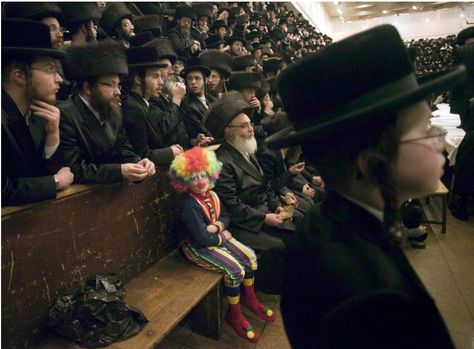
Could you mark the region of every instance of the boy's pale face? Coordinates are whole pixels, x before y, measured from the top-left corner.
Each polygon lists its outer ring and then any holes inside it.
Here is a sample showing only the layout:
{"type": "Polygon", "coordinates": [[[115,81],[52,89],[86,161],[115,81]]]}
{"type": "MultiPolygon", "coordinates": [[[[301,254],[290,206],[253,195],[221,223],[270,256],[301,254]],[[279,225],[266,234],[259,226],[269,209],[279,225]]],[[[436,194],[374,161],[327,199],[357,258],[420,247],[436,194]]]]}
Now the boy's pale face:
{"type": "Polygon", "coordinates": [[[188,182],[189,188],[191,191],[197,194],[203,195],[204,194],[210,189],[210,185],[209,178],[206,171],[203,171],[192,174],[188,182]]]}
{"type": "Polygon", "coordinates": [[[436,190],[438,181],[443,173],[443,167],[445,160],[442,153],[443,149],[443,137],[430,137],[433,133],[430,121],[431,112],[426,102],[420,102],[398,113],[402,123],[409,123],[410,127],[402,134],[398,151],[398,159],[395,165],[395,173],[399,198],[399,202],[403,202],[410,198],[422,197],[434,192],[436,190]]]}

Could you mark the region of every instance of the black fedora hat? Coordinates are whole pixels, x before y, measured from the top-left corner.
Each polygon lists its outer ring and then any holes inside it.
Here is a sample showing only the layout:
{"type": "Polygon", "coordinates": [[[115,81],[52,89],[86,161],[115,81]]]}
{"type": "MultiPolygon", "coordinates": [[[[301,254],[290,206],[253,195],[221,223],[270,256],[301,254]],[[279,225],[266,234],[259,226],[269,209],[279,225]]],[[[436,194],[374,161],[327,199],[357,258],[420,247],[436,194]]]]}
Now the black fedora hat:
{"type": "Polygon", "coordinates": [[[390,25],[382,25],[349,37],[318,52],[305,57],[282,72],[278,82],[280,95],[293,126],[268,137],[265,142],[273,149],[308,143],[314,144],[317,138],[320,149],[332,143],[325,140],[347,134],[353,134],[354,129],[370,125],[370,129],[380,129],[388,120],[380,116],[388,112],[392,113],[420,101],[433,92],[446,89],[465,78],[466,70],[464,66],[459,66],[437,78],[423,84],[419,85],[413,71],[403,42],[396,28],[390,25]]]}
{"type": "Polygon", "coordinates": [[[222,75],[227,78],[231,75],[232,69],[232,59],[230,55],[224,52],[217,50],[213,49],[209,49],[202,52],[199,56],[202,64],[209,67],[211,69],[217,70],[222,75]]]}
{"type": "Polygon", "coordinates": [[[134,19],[132,14],[125,3],[121,2],[109,2],[107,6],[103,13],[99,24],[104,30],[107,34],[112,36],[116,34],[114,31],[117,27],[122,19],[127,18],[130,20],[134,19]]]}
{"type": "Polygon", "coordinates": [[[95,20],[99,20],[102,15],[97,6],[95,2],[61,2],[57,4],[61,7],[65,19],[65,23],[69,25],[73,23],[81,22],[86,21],[91,19],[95,20]]]}
{"type": "Polygon", "coordinates": [[[146,44],[154,39],[153,35],[151,31],[146,31],[139,33],[131,37],[129,41],[130,43],[130,47],[135,47],[142,46],[146,44]]]}
{"type": "Polygon", "coordinates": [[[229,79],[229,90],[235,90],[239,91],[245,88],[252,88],[257,89],[261,88],[261,83],[262,79],[260,73],[252,72],[233,72],[229,79]]]}
{"type": "Polygon", "coordinates": [[[228,37],[225,42],[226,42],[226,45],[231,45],[236,41],[241,41],[244,46],[246,45],[246,41],[241,33],[242,32],[235,32],[232,36],[228,37]]]}
{"type": "Polygon", "coordinates": [[[151,67],[164,68],[168,66],[165,64],[159,63],[160,58],[157,51],[155,47],[150,47],[141,46],[137,47],[132,47],[126,50],[126,54],[128,66],[130,68],[140,68],[151,67]]]}
{"type": "Polygon", "coordinates": [[[111,74],[128,75],[128,68],[125,55],[125,49],[122,43],[114,40],[105,40],[98,42],[94,42],[83,44],[73,44],[68,46],[64,49],[66,52],[66,58],[64,62],[64,70],[66,77],[71,80],[81,80],[107,74],[111,74]]]}
{"type": "Polygon", "coordinates": [[[208,49],[219,48],[221,44],[224,44],[224,40],[223,40],[217,35],[214,35],[210,36],[206,39],[205,40],[206,46],[208,49]]]}
{"type": "Polygon", "coordinates": [[[13,58],[16,56],[47,56],[55,58],[64,58],[66,53],[52,48],[50,32],[50,28],[46,25],[38,21],[23,19],[2,19],[2,27],[1,44],[2,58],[7,57],[13,58]]]}
{"type": "Polygon", "coordinates": [[[162,16],[158,15],[146,15],[142,16],[134,17],[133,24],[135,28],[134,31],[137,34],[147,31],[149,31],[156,37],[161,37],[162,31],[160,24],[162,21],[162,16]]]}
{"type": "Polygon", "coordinates": [[[249,66],[254,67],[257,65],[257,61],[255,57],[252,55],[245,55],[243,56],[238,56],[233,58],[232,61],[232,70],[235,71],[243,71],[244,69],[245,68],[249,66]]]}
{"type": "Polygon", "coordinates": [[[252,108],[249,103],[245,100],[240,92],[232,91],[222,95],[222,97],[218,99],[212,104],[205,120],[205,126],[212,134],[216,139],[220,139],[224,138],[224,130],[235,117],[241,113],[246,113],[250,115],[252,108]]]}
{"type": "Polygon", "coordinates": [[[171,64],[174,65],[177,59],[177,54],[170,40],[166,38],[156,38],[146,43],[145,46],[150,46],[155,47],[158,52],[159,59],[169,59],[171,64]]]}
{"type": "Polygon", "coordinates": [[[196,71],[201,71],[205,78],[209,76],[211,72],[209,67],[204,65],[199,57],[191,57],[186,63],[186,65],[181,74],[182,77],[185,78],[189,72],[196,71]]]}
{"type": "Polygon", "coordinates": [[[60,22],[64,22],[64,17],[63,12],[56,2],[4,2],[4,17],[9,18],[18,18],[36,20],[40,20],[47,17],[52,17],[56,18],[60,22]]]}
{"type": "Polygon", "coordinates": [[[458,45],[464,45],[465,40],[469,39],[470,38],[474,38],[474,26],[469,26],[471,27],[468,27],[459,32],[456,38],[456,41],[458,45]]]}
{"type": "Polygon", "coordinates": [[[226,21],[220,20],[215,20],[210,29],[211,32],[215,32],[218,29],[222,27],[226,28],[228,31],[228,25],[224,22],[226,21]]]}
{"type": "Polygon", "coordinates": [[[190,18],[194,21],[198,20],[197,19],[197,14],[195,10],[191,7],[186,5],[181,5],[183,6],[178,6],[176,9],[175,15],[176,19],[183,18],[181,17],[186,17],[190,18]]]}
{"type": "Polygon", "coordinates": [[[274,72],[276,73],[280,68],[281,70],[283,59],[280,57],[269,57],[262,60],[263,71],[266,72],[274,72]]]}

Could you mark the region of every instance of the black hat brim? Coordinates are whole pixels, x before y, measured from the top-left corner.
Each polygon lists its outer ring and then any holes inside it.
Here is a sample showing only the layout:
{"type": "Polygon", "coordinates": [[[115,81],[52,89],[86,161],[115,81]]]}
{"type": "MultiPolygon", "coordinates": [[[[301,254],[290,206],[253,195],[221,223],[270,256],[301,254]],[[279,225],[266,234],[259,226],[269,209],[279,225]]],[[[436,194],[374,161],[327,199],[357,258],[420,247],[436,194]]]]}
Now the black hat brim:
{"type": "Polygon", "coordinates": [[[458,83],[462,82],[467,76],[467,68],[463,65],[459,65],[452,70],[440,76],[429,80],[415,88],[404,88],[401,86],[397,86],[397,91],[386,91],[386,97],[377,99],[377,101],[358,108],[347,107],[340,111],[338,111],[328,118],[329,121],[318,124],[314,124],[314,120],[308,120],[306,127],[301,127],[297,130],[292,126],[282,130],[266,138],[265,142],[270,149],[278,149],[293,146],[311,141],[313,145],[315,140],[321,141],[325,139],[333,138],[335,134],[340,134],[343,129],[349,125],[353,127],[354,123],[366,124],[372,122],[376,122],[381,113],[397,111],[424,99],[432,93],[448,89],[458,83]]]}
{"type": "Polygon", "coordinates": [[[209,67],[201,65],[196,65],[198,66],[191,66],[187,68],[185,68],[181,73],[181,75],[184,79],[188,73],[194,71],[198,71],[202,72],[205,77],[208,77],[211,73],[209,67]]]}
{"type": "Polygon", "coordinates": [[[128,67],[131,68],[138,68],[145,67],[156,68],[164,68],[168,67],[168,65],[157,62],[141,62],[143,63],[129,64],[128,63],[128,67]]]}
{"type": "Polygon", "coordinates": [[[31,48],[11,47],[2,47],[2,56],[9,55],[16,55],[39,56],[45,56],[54,58],[61,59],[65,58],[66,54],[63,52],[58,50],[43,48],[45,49],[37,48],[31,48]]]}

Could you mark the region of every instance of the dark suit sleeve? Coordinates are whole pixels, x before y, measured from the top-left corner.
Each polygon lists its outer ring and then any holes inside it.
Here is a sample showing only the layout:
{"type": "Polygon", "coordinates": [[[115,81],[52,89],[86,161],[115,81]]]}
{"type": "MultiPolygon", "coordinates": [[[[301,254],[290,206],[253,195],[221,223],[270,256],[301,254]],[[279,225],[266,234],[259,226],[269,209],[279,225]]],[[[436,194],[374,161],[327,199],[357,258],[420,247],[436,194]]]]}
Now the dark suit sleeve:
{"type": "Polygon", "coordinates": [[[237,225],[246,227],[256,234],[260,232],[265,220],[266,214],[250,206],[243,203],[238,197],[236,190],[236,185],[234,176],[234,172],[230,164],[224,163],[219,179],[216,183],[215,190],[226,207],[230,216],[232,217],[232,222],[237,225]]]}
{"type": "Polygon", "coordinates": [[[259,164],[264,174],[264,179],[270,186],[275,193],[285,194],[289,191],[286,187],[292,184],[293,177],[291,173],[286,169],[284,163],[278,164],[279,159],[273,151],[267,150],[263,150],[257,154],[259,164]]]}
{"type": "Polygon", "coordinates": [[[142,158],[148,158],[157,165],[169,165],[174,158],[172,149],[168,147],[160,149],[150,149],[148,142],[147,127],[145,116],[142,109],[137,105],[129,103],[123,108],[124,112],[124,127],[129,140],[134,152],[142,158]]]}
{"type": "Polygon", "coordinates": [[[191,47],[195,40],[191,38],[187,39],[180,37],[178,33],[172,30],[169,34],[169,39],[172,43],[175,49],[178,50],[185,51],[191,47]]]}
{"type": "Polygon", "coordinates": [[[184,122],[186,127],[187,133],[191,139],[195,139],[199,133],[202,133],[209,137],[210,132],[204,127],[201,116],[199,111],[196,107],[193,102],[189,102],[183,105],[184,117],[184,122]]]}
{"type": "MultiPolygon", "coordinates": [[[[79,132],[71,118],[67,114],[62,112],[61,115],[60,127],[61,137],[61,145],[66,163],[68,164],[74,174],[74,183],[101,183],[105,184],[119,182],[122,180],[121,169],[121,164],[119,163],[96,164],[86,162],[81,153],[81,149],[79,143],[80,136],[79,132]]],[[[134,159],[137,158],[135,154],[134,159]]],[[[124,151],[128,154],[128,151],[124,151]]]]}
{"type": "Polygon", "coordinates": [[[207,232],[207,226],[206,219],[204,215],[200,206],[191,199],[187,199],[184,203],[181,212],[180,216],[183,223],[193,239],[193,243],[199,246],[205,247],[206,246],[219,246],[220,244],[225,242],[225,238],[221,238],[222,234],[212,233],[207,232]]]}
{"type": "Polygon", "coordinates": [[[327,315],[321,327],[321,347],[328,348],[391,348],[395,349],[410,348],[454,348],[445,326],[432,302],[424,304],[425,300],[421,301],[401,292],[393,290],[379,290],[367,293],[362,296],[352,298],[341,304],[327,315]]]}
{"type": "Polygon", "coordinates": [[[2,206],[18,205],[56,198],[57,190],[53,175],[36,177],[26,177],[10,178],[5,172],[2,165],[2,206]]]}

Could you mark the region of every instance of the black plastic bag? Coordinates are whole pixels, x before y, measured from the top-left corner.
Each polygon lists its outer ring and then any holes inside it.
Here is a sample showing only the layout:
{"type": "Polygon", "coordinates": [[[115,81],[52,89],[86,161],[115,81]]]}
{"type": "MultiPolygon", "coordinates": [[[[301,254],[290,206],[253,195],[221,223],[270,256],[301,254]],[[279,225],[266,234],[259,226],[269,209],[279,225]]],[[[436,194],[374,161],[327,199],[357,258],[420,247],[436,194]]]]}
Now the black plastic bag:
{"type": "Polygon", "coordinates": [[[148,321],[142,312],[127,305],[124,301],[125,291],[120,280],[115,275],[103,276],[98,275],[88,279],[84,287],[64,296],[58,297],[55,304],[50,308],[48,326],[58,335],[84,347],[102,347],[118,341],[124,340],[140,332],[148,321]]]}

